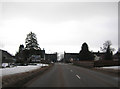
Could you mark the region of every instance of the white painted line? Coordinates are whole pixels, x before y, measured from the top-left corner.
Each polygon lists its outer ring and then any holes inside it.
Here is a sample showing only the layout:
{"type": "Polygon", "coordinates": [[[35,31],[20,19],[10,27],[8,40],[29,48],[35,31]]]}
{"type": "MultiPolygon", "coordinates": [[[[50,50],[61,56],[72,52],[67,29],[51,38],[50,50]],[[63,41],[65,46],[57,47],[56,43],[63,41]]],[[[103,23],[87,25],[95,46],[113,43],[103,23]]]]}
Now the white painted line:
{"type": "Polygon", "coordinates": [[[74,72],[72,70],[69,71],[74,72]]]}
{"type": "Polygon", "coordinates": [[[79,79],[81,78],[77,75],[75,76],[79,79]]]}

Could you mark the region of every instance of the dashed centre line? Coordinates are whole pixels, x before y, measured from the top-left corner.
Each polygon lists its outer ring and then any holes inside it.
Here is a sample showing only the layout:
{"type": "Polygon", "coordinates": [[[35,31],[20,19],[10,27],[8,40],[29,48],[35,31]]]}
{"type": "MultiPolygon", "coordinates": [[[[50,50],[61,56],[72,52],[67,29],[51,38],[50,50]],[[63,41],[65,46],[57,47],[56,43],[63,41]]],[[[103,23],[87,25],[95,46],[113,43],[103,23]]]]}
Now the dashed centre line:
{"type": "Polygon", "coordinates": [[[77,75],[75,76],[79,79],[81,78],[77,75]]]}
{"type": "MultiPolygon", "coordinates": [[[[80,76],[78,75],[75,76],[79,79],[80,79],[80,76]]],[[[72,72],[73,72],[73,70],[69,70],[72,72]]],[[[69,68],[68,67],[68,69],[69,69],[69,68]]]]}

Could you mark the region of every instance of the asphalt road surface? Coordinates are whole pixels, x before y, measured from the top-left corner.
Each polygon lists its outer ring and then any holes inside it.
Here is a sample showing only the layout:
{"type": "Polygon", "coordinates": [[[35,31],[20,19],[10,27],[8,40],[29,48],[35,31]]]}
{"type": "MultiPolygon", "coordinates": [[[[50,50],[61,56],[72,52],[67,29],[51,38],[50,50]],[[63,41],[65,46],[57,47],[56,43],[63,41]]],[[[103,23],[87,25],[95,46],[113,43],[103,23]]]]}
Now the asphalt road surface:
{"type": "Polygon", "coordinates": [[[26,84],[25,85],[25,86],[30,87],[118,87],[118,79],[119,78],[115,77],[102,73],[98,72],[88,69],[76,66],[74,66],[71,64],[56,63],[51,69],[46,71],[46,72],[30,81],[26,84]]]}

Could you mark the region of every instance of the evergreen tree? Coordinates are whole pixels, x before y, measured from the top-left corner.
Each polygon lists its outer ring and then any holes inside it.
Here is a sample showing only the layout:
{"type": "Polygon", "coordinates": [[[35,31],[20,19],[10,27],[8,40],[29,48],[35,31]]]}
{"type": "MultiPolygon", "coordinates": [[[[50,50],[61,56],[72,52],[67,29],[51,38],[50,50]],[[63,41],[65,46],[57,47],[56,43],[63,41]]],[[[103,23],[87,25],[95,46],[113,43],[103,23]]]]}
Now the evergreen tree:
{"type": "Polygon", "coordinates": [[[24,45],[20,45],[19,47],[19,51],[15,54],[15,56],[17,60],[16,62],[19,63],[24,63],[25,62],[24,55],[24,45]]]}
{"type": "Polygon", "coordinates": [[[111,60],[112,58],[113,53],[112,52],[110,49],[110,46],[108,46],[108,47],[105,54],[105,59],[107,60],[111,60]]]}
{"type": "Polygon", "coordinates": [[[29,50],[31,49],[40,50],[40,47],[37,46],[39,45],[37,41],[36,34],[32,32],[30,32],[27,36],[27,38],[25,40],[26,47],[25,48],[29,50]]]}
{"type": "Polygon", "coordinates": [[[24,49],[24,45],[23,44],[19,46],[19,53],[23,51],[24,49]]]}
{"type": "Polygon", "coordinates": [[[79,54],[79,60],[94,60],[94,56],[93,55],[89,50],[87,43],[83,43],[81,49],[80,53],[79,54]]]}

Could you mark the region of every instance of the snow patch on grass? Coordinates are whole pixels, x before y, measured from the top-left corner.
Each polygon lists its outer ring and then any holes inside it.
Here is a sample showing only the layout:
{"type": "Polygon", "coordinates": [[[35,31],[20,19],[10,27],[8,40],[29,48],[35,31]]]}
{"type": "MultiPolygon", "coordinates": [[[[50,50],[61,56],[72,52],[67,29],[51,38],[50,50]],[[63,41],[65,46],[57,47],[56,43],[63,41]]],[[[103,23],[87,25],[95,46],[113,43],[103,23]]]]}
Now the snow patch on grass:
{"type": "Polygon", "coordinates": [[[120,66],[110,66],[108,67],[101,67],[99,68],[105,69],[109,69],[120,70],[120,66]]]}
{"type": "Polygon", "coordinates": [[[9,68],[6,68],[0,69],[0,76],[2,76],[14,74],[19,73],[26,72],[40,68],[43,66],[48,66],[48,64],[38,64],[36,65],[21,66],[17,66],[9,68]]]}

